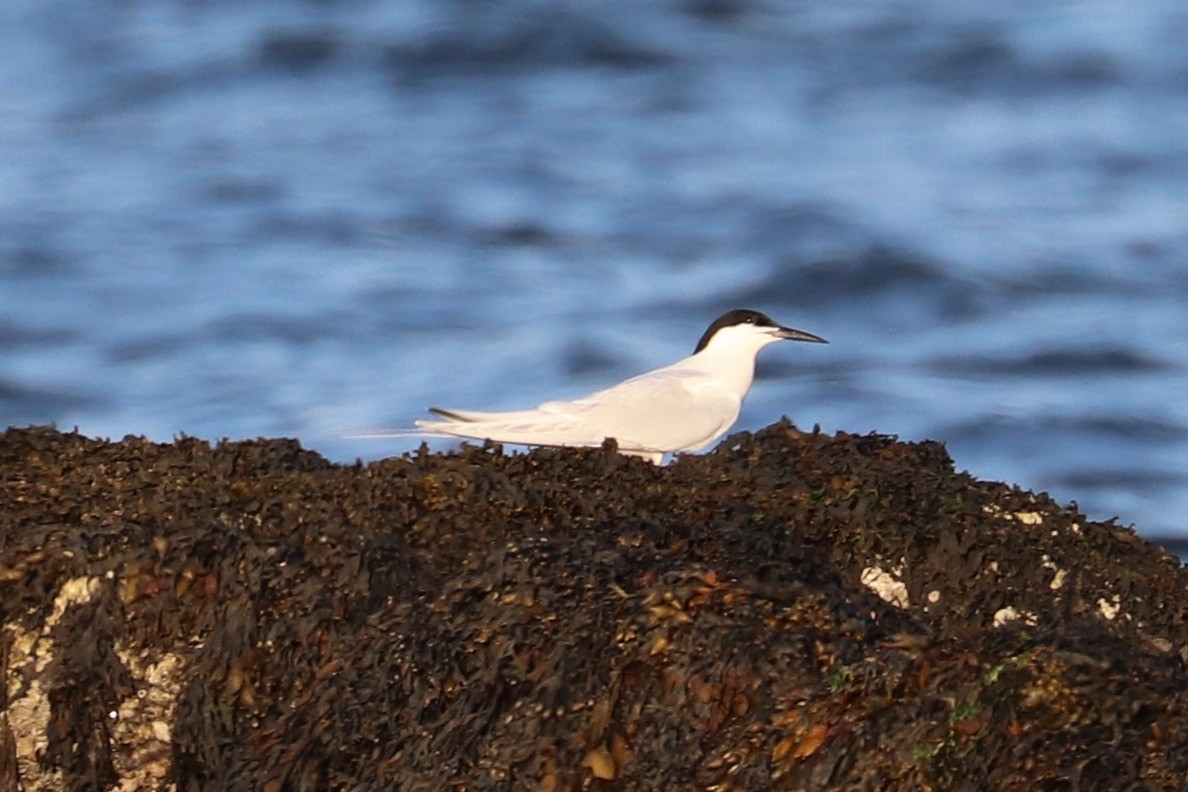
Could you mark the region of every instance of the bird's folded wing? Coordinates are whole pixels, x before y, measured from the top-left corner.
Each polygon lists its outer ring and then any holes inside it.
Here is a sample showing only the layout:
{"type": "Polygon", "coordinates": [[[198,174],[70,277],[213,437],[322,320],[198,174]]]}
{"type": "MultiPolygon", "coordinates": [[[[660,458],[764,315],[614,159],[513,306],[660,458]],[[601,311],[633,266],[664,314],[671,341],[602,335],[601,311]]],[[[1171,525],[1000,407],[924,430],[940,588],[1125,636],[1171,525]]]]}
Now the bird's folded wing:
{"type": "Polygon", "coordinates": [[[703,372],[680,369],[660,369],[578,399],[546,402],[534,409],[502,412],[432,409],[445,420],[417,420],[416,425],[422,431],[524,445],[581,446],[600,445],[604,439],[614,437],[621,449],[648,453],[699,449],[716,439],[736,421],[741,404],[740,397],[703,372]]]}
{"type": "Polygon", "coordinates": [[[737,420],[741,404],[739,396],[704,373],[678,369],[662,369],[629,380],[580,400],[587,408],[581,416],[611,436],[618,438],[622,446],[624,438],[641,447],[671,451],[700,449],[717,438],[737,420]]]}

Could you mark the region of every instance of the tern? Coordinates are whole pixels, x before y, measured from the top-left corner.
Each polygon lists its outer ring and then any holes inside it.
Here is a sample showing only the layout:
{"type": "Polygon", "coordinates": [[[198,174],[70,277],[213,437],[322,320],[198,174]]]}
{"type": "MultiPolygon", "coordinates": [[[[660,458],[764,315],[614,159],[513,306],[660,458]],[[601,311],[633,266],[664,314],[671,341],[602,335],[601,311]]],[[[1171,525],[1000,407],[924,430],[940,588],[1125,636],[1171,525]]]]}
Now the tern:
{"type": "Polygon", "coordinates": [[[621,453],[643,457],[659,465],[667,453],[696,451],[711,445],[734,425],[753,380],[756,357],[764,347],[781,340],[827,343],[822,337],[780,325],[762,312],[736,308],[717,318],[703,334],[691,355],[671,364],[642,374],[580,398],[545,402],[532,409],[496,412],[431,407],[428,411],[441,420],[423,419],[414,422],[422,434],[488,440],[503,443],[533,446],[595,447],[612,437],[621,453]]]}

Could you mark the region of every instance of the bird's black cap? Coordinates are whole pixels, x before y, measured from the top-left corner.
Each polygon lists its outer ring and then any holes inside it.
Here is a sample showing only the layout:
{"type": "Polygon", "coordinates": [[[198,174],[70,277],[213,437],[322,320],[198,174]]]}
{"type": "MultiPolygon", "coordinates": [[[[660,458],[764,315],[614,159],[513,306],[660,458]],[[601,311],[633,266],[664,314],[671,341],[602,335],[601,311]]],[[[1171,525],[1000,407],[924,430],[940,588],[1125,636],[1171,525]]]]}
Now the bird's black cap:
{"type": "Polygon", "coordinates": [[[766,315],[758,311],[746,309],[735,309],[727,312],[716,319],[709,327],[699,341],[695,349],[695,353],[704,349],[717,331],[725,327],[743,324],[752,324],[757,326],[778,327],[777,323],[766,315]]]}
{"type": "Polygon", "coordinates": [[[825,340],[806,332],[783,327],[764,313],[748,309],[734,309],[718,317],[709,327],[699,341],[695,349],[694,354],[703,350],[718,331],[726,327],[747,324],[754,325],[758,327],[771,327],[784,331],[784,338],[791,340],[811,341],[824,343],[825,340]]]}

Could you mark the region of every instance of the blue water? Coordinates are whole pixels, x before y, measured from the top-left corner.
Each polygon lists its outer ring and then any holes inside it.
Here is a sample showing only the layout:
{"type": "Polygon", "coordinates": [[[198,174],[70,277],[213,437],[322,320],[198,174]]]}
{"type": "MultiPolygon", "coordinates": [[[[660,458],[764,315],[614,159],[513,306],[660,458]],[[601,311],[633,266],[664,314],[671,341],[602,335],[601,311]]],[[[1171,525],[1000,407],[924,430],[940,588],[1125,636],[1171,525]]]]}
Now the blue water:
{"type": "Polygon", "coordinates": [[[348,441],[344,431],[408,425],[426,406],[517,407],[584,392],[687,354],[709,320],[731,306],[754,307],[831,340],[829,347],[785,344],[766,351],[738,428],[759,428],[786,413],[801,426],[944,440],[960,468],[1074,500],[1095,519],[1116,516],[1150,535],[1188,535],[1188,18],[1181,0],[1055,2],[680,0],[659,3],[406,0],[326,2],[5,0],[0,18],[0,425],[50,421],[94,435],[294,436],[336,460],[371,459],[413,448],[416,441],[348,441]]]}

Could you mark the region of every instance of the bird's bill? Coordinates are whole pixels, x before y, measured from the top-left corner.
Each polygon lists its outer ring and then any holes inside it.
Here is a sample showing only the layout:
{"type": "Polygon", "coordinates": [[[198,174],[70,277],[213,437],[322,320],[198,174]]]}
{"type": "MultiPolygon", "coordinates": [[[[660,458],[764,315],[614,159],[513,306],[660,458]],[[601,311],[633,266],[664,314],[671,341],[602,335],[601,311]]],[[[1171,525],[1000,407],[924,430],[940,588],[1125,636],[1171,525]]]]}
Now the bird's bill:
{"type": "Polygon", "coordinates": [[[800,330],[784,327],[778,327],[774,333],[779,339],[819,343],[828,343],[825,339],[810,333],[800,330]]]}

